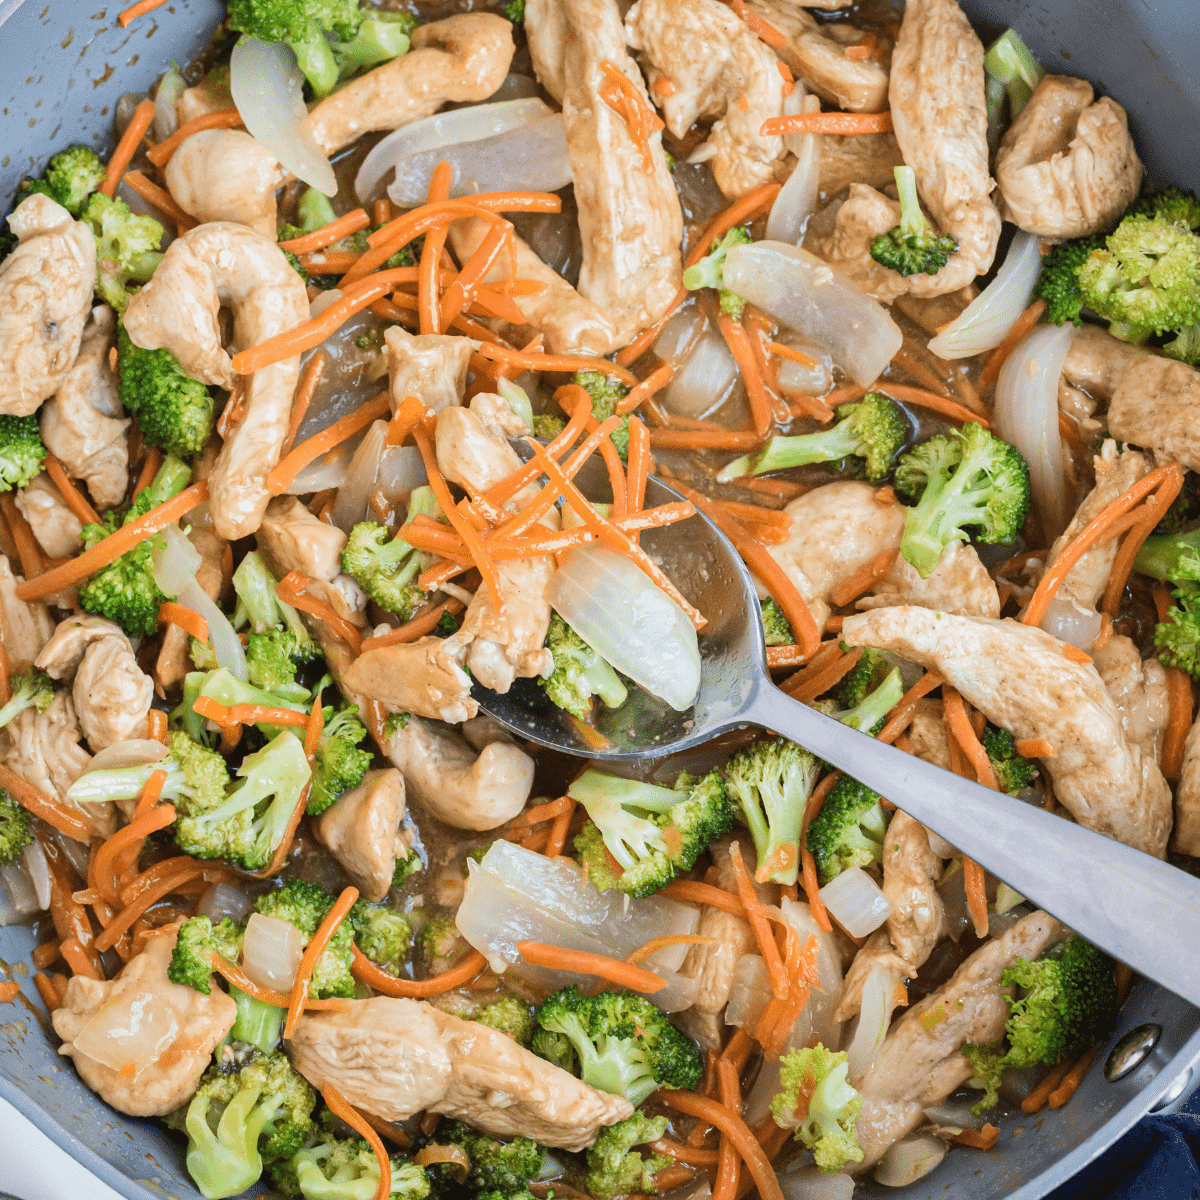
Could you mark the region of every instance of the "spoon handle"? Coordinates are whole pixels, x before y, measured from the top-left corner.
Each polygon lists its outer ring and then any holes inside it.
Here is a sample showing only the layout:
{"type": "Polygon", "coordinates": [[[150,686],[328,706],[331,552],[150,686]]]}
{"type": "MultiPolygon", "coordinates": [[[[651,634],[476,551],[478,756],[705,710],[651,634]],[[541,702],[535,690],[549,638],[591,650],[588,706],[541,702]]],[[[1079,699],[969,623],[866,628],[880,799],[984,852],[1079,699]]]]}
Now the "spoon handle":
{"type": "Polygon", "coordinates": [[[1195,1004],[1200,1004],[1200,881],[1160,860],[1000,792],[990,790],[847,727],[764,683],[753,696],[743,718],[795,741],[892,801],[1019,892],[1112,956],[1195,1004]]]}

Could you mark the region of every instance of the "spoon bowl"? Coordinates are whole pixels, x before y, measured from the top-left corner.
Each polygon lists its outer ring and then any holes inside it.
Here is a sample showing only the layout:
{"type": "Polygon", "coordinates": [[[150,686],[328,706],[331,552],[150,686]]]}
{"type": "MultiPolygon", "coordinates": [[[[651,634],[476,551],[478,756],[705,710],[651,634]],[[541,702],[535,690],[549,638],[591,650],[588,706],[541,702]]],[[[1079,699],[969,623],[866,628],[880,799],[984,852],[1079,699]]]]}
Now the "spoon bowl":
{"type": "MultiPolygon", "coordinates": [[[[663,758],[739,728],[756,725],[793,740],[833,766],[844,770],[947,840],[960,851],[1109,954],[1197,1005],[1200,999],[1200,880],[1152,857],[1005,794],[987,789],[855,730],[790,697],[773,685],[767,671],[761,612],[752,578],[732,544],[702,512],[684,521],[643,533],[641,544],[708,622],[698,637],[702,663],[699,694],[692,708],[681,714],[637,687],[620,709],[599,711],[596,736],[581,735],[577,724],[549,701],[534,680],[520,680],[503,696],[476,685],[473,694],[481,708],[523,738],[598,762],[663,758]],[[1147,937],[1156,928],[1163,936],[1147,937]]],[[[584,493],[599,503],[610,499],[605,468],[593,457],[575,477],[584,493]]],[[[646,507],[684,499],[660,479],[650,477],[646,494],[646,507]]]]}

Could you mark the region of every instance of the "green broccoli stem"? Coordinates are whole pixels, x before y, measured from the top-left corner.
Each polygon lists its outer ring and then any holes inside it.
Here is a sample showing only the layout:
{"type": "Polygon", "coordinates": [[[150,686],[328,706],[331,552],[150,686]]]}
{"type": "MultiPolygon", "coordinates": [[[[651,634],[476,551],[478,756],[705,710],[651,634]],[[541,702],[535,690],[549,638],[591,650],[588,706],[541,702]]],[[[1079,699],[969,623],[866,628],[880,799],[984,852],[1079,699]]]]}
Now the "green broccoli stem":
{"type": "Polygon", "coordinates": [[[901,208],[900,228],[903,236],[911,236],[929,231],[930,226],[921,209],[914,171],[910,166],[898,166],[893,170],[898,191],[901,208]]]}
{"type": "Polygon", "coordinates": [[[300,228],[307,232],[314,232],[333,222],[336,216],[330,199],[317,189],[310,186],[305,192],[298,203],[297,214],[300,228]]]}
{"type": "Polygon", "coordinates": [[[236,1016],[229,1035],[231,1040],[254,1046],[266,1055],[278,1049],[281,1039],[285,1010],[256,999],[231,985],[230,992],[236,1004],[236,1016]]]}
{"type": "Polygon", "coordinates": [[[600,656],[596,654],[595,661],[583,669],[582,675],[591,693],[599,697],[608,708],[619,708],[628,696],[628,691],[611,665],[600,656]]]}
{"type": "Polygon", "coordinates": [[[1016,32],[1010,28],[989,47],[985,55],[984,64],[986,74],[1005,86],[1009,101],[1010,119],[1015,119],[1030,100],[1034,91],[1045,75],[1045,71],[1016,32]]]}
{"type": "Polygon", "coordinates": [[[862,702],[853,708],[831,714],[841,722],[861,731],[872,735],[888,714],[899,702],[905,691],[899,668],[895,668],[887,676],[862,702]]]}
{"type": "Polygon", "coordinates": [[[406,53],[410,44],[409,33],[413,26],[412,18],[406,13],[385,12],[365,16],[356,36],[349,42],[339,43],[335,49],[343,77],[398,57],[406,53]]]}
{"type": "Polygon", "coordinates": [[[718,482],[729,482],[741,476],[753,476],[812,463],[837,461],[855,455],[862,439],[856,423],[851,416],[830,429],[803,435],[773,437],[762,450],[735,460],[724,467],[717,476],[718,482]]]}
{"type": "Polygon", "coordinates": [[[1133,568],[1136,572],[1159,580],[1175,582],[1181,560],[1185,557],[1191,557],[1200,551],[1200,526],[1188,532],[1152,536],[1146,539],[1136,557],[1133,568]]]}
{"type": "Polygon", "coordinates": [[[295,54],[299,67],[311,85],[316,98],[322,98],[328,95],[337,84],[339,77],[338,63],[332,48],[320,29],[316,29],[310,37],[289,43],[295,54]]]}
{"type": "Polygon", "coordinates": [[[136,496],[144,511],[151,507],[155,507],[167,501],[183,490],[191,482],[192,470],[189,464],[176,457],[168,455],[149,486],[136,496]]]}

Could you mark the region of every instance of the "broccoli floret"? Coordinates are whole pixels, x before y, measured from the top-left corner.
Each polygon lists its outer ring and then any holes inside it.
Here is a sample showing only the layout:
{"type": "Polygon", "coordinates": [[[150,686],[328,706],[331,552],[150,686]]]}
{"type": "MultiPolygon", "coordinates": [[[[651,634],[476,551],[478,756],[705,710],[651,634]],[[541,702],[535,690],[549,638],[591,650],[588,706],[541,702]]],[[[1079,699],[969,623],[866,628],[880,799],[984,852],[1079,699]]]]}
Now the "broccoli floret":
{"type": "Polygon", "coordinates": [[[37,414],[25,416],[0,415],[0,491],[9,491],[23,487],[41,471],[47,452],[41,438],[37,414]]]}
{"type": "Polygon", "coordinates": [[[0,865],[10,865],[33,840],[31,813],[11,798],[6,790],[0,789],[0,865]]]}
{"type": "Polygon", "coordinates": [[[387,611],[397,613],[403,621],[409,620],[418,606],[424,602],[426,594],[417,584],[416,578],[422,568],[422,559],[419,553],[398,534],[389,540],[388,527],[373,521],[363,521],[354,526],[342,551],[341,561],[343,571],[357,581],[370,599],[387,611]]]}
{"type": "Polygon", "coordinates": [[[872,481],[881,480],[890,472],[893,460],[910,436],[909,425],[900,407],[878,392],[868,392],[860,402],[840,406],[837,411],[840,421],[833,427],[810,434],[772,437],[763,449],[730,462],[717,475],[718,482],[729,482],[743,476],[753,476],[812,463],[835,462],[850,458],[863,458],[866,477],[872,481]]]}
{"type": "Polygon", "coordinates": [[[892,669],[892,665],[885,652],[872,647],[864,647],[861,657],[839,686],[835,696],[842,709],[851,709],[861,704],[874,689],[885,679],[892,669]]]}
{"type": "Polygon", "coordinates": [[[418,23],[411,13],[367,10],[356,34],[351,40],[335,44],[334,51],[339,69],[340,78],[345,79],[365,69],[399,57],[408,51],[411,35],[418,23]]]}
{"type": "MultiPolygon", "coordinates": [[[[199,685],[190,701],[193,706],[199,696],[209,697],[226,706],[245,704],[288,709],[308,715],[310,710],[309,695],[304,689],[297,689],[304,697],[303,701],[295,695],[268,692],[249,683],[236,679],[228,669],[221,668],[200,676],[199,685]]],[[[274,737],[281,727],[261,722],[255,725],[267,738],[274,737]]],[[[185,704],[190,693],[185,679],[185,704]]]]}
{"type": "Polygon", "coordinates": [[[619,872],[610,864],[585,826],[582,846],[577,839],[576,846],[588,863],[590,876],[597,886],[615,886],[632,897],[646,896],[666,886],[678,872],[689,870],[711,841],[731,829],[734,812],[723,780],[715,770],[697,780],[682,774],[672,789],[622,778],[588,768],[570,786],[567,794],[582,804],[619,872]]]}
{"type": "Polygon", "coordinates": [[[840,1172],[850,1163],[863,1161],[864,1155],[855,1126],[863,1105],[860,1094],[847,1083],[847,1053],[829,1051],[819,1041],[814,1047],[794,1049],[781,1059],[781,1090],[771,1101],[771,1111],[777,1125],[794,1130],[796,1139],[813,1152],[819,1171],[840,1172]]]}
{"type": "Polygon", "coordinates": [[[887,715],[899,702],[905,690],[898,667],[886,675],[880,684],[855,706],[847,709],[832,709],[826,714],[855,729],[874,737],[882,727],[887,715]]]}
{"type": "Polygon", "coordinates": [[[1053,247],[1041,261],[1041,271],[1034,289],[1034,297],[1046,300],[1045,320],[1059,327],[1068,320],[1079,326],[1082,322],[1083,295],[1079,285],[1078,270],[1094,251],[1104,248],[1106,237],[1101,232],[1061,243],[1053,247]]]}
{"type": "MultiPolygon", "coordinates": [[[[366,1139],[339,1137],[327,1130],[321,1130],[313,1144],[299,1151],[288,1160],[268,1165],[267,1175],[274,1187],[287,1195],[302,1196],[307,1200],[374,1200],[379,1184],[379,1162],[366,1139]]],[[[390,1160],[392,1180],[389,1195],[404,1200],[424,1200],[430,1194],[430,1179],[425,1169],[404,1158],[394,1157],[390,1160]]]]}
{"type": "Polygon", "coordinates": [[[320,649],[308,631],[296,609],[280,600],[276,593],[277,581],[257,551],[252,551],[245,556],[233,574],[233,583],[238,602],[233,624],[238,628],[248,624],[251,631],[257,634],[267,634],[280,630],[285,631],[295,639],[289,651],[297,663],[308,662],[320,656],[320,649]]]}
{"type": "Polygon", "coordinates": [[[236,1004],[235,1020],[229,1034],[230,1041],[253,1047],[265,1054],[272,1054],[280,1045],[286,1010],[255,998],[230,985],[230,993],[236,1004]]]}
{"type": "Polygon", "coordinates": [[[186,1130],[188,1136],[187,1169],[203,1195],[211,1200],[238,1195],[252,1186],[262,1175],[264,1163],[291,1158],[309,1139],[313,1126],[311,1114],[316,1098],[312,1088],[281,1051],[270,1055],[252,1054],[239,1066],[213,1065],[205,1073],[189,1104],[166,1117],[169,1127],[186,1130]]]}
{"type": "Polygon", "coordinates": [[[1010,119],[1015,119],[1025,107],[1045,73],[1028,48],[1011,27],[995,41],[987,50],[984,61],[985,71],[988,76],[1004,86],[1008,98],[1010,119]]]}
{"type": "Polygon", "coordinates": [[[505,15],[513,24],[520,25],[524,23],[525,15],[526,0],[511,0],[503,9],[505,15]]]}
{"type": "Polygon", "coordinates": [[[1030,507],[1029,467],[1018,450],[972,421],[963,427],[917,445],[900,459],[895,476],[896,490],[905,498],[918,502],[907,510],[900,554],[925,578],[933,573],[949,543],[968,540],[967,527],[974,529],[980,542],[1011,544],[1021,527],[1030,507]]]}
{"type": "Polygon", "coordinates": [[[22,674],[10,676],[8,681],[11,694],[10,700],[0,708],[0,727],[7,725],[21,712],[32,707],[40,713],[45,712],[53,701],[55,693],[54,682],[47,673],[35,667],[22,674]]]}
{"type": "Polygon", "coordinates": [[[135,287],[149,280],[163,256],[159,248],[164,232],[163,226],[151,217],[135,215],[123,200],[95,191],[78,218],[89,227],[96,241],[97,263],[96,293],[120,315],[124,313],[135,287]]]}
{"type": "Polygon", "coordinates": [[[1193,230],[1200,229],[1200,202],[1194,194],[1173,184],[1159,191],[1143,196],[1130,207],[1130,213],[1147,213],[1175,223],[1182,224],[1193,230]]]}
{"type": "MultiPolygon", "coordinates": [[[[268,634],[249,633],[246,651],[247,677],[253,686],[299,703],[307,701],[310,697],[309,691],[296,683],[295,677],[298,663],[304,651],[294,634],[278,629],[268,634]]],[[[204,646],[201,655],[192,654],[193,663],[198,667],[211,670],[217,667],[216,655],[204,646]]]]}
{"type": "Polygon", "coordinates": [[[765,642],[766,646],[789,645],[794,642],[794,634],[782,611],[773,599],[768,598],[760,602],[761,612],[765,634],[765,642]]]}
{"type": "Polygon", "coordinates": [[[1030,786],[1038,773],[1034,764],[1017,753],[1011,733],[989,723],[985,727],[981,740],[1001,789],[1010,795],[1017,795],[1021,790],[1030,786]]]}
{"type": "Polygon", "coordinates": [[[538,414],[533,417],[532,431],[534,436],[540,440],[549,441],[557,437],[565,427],[565,421],[561,417],[550,414],[538,414]]]}
{"type": "Polygon", "coordinates": [[[528,1047],[535,1028],[535,1024],[531,1007],[527,1002],[515,996],[502,996],[486,1005],[474,1014],[473,1019],[492,1028],[509,1035],[520,1045],[528,1047]]]}
{"type": "Polygon", "coordinates": [[[1166,666],[1176,667],[1200,679],[1200,532],[1200,528],[1188,531],[1151,536],[1145,541],[1135,560],[1134,569],[1144,575],[1176,584],[1173,594],[1177,604],[1169,611],[1167,620],[1156,625],[1154,639],[1160,661],[1166,666]]]}
{"type": "Polygon", "coordinates": [[[416,946],[425,965],[431,974],[439,974],[452,967],[469,947],[459,932],[453,917],[438,914],[428,921],[417,935],[416,946]]]}
{"type": "Polygon", "coordinates": [[[231,0],[227,5],[229,28],[264,41],[285,42],[294,51],[299,66],[318,98],[325,97],[339,80],[339,67],[333,46],[325,36],[327,32],[340,42],[350,42],[358,33],[363,17],[356,0],[231,0]]]}
{"type": "Polygon", "coordinates": [[[404,858],[397,857],[391,884],[392,888],[402,888],[410,877],[422,869],[423,865],[419,856],[414,850],[410,849],[404,858]]]}
{"type": "Polygon", "coordinates": [[[539,678],[537,682],[554,704],[581,719],[586,719],[591,713],[593,694],[609,708],[619,708],[628,696],[627,690],[611,666],[594,650],[555,612],[552,616],[544,644],[553,656],[553,671],[549,677],[539,678]]]}
{"type": "Polygon", "coordinates": [[[371,764],[372,756],[370,751],[359,749],[358,745],[366,736],[366,730],[352,708],[326,708],[324,726],[315,752],[312,780],[306,812],[310,815],[318,815],[326,810],[343,794],[360,784],[371,764]]]}
{"type": "Polygon", "coordinates": [[[629,1118],[601,1130],[592,1147],[587,1150],[584,1163],[571,1172],[571,1178],[578,1187],[597,1200],[612,1200],[617,1196],[636,1194],[654,1195],[655,1191],[654,1177],[672,1162],[665,1156],[656,1153],[644,1158],[634,1148],[663,1137],[667,1126],[666,1116],[650,1117],[636,1110],[629,1118]]]}
{"type": "Polygon", "coordinates": [[[208,388],[201,382],[187,375],[174,355],[165,349],[145,350],[134,345],[121,322],[118,326],[118,370],[121,399],[125,409],[137,416],[142,435],[146,442],[180,458],[191,459],[199,454],[211,435],[214,424],[214,400],[208,388]]]}
{"type": "Polygon", "coordinates": [[[393,975],[399,974],[412,941],[412,926],[408,916],[393,909],[358,900],[353,906],[347,919],[359,950],[371,961],[393,975]]]}
{"type": "Polygon", "coordinates": [[[1075,935],[1032,962],[1021,958],[1002,972],[1002,984],[1012,992],[1004,996],[1011,1007],[1003,1041],[991,1045],[965,1044],[962,1051],[974,1070],[972,1086],[983,1088],[986,1094],[973,1111],[980,1112],[995,1105],[1002,1076],[1009,1069],[1030,1067],[1039,1063],[1054,1064],[1064,1057],[1075,1056],[1109,1035],[1115,1023],[1118,1005],[1112,958],[1075,935]]]}
{"type": "Polygon", "coordinates": [[[1163,345],[1162,350],[1165,355],[1183,362],[1194,365],[1200,361],[1200,324],[1193,324],[1182,329],[1175,338],[1163,345]]]}
{"type": "Polygon", "coordinates": [[[571,1074],[578,1075],[580,1070],[578,1058],[573,1050],[571,1041],[563,1034],[536,1027],[530,1042],[530,1049],[540,1057],[571,1074]]]}
{"type": "Polygon", "coordinates": [[[866,867],[881,862],[887,822],[879,794],[847,775],[843,775],[827,795],[820,812],[810,823],[807,831],[806,846],[815,859],[822,885],[827,884],[844,870],[857,866],[866,867]]]}
{"type": "MultiPolygon", "coordinates": [[[[614,415],[617,405],[629,391],[629,387],[613,376],[606,375],[601,369],[576,372],[572,381],[583,388],[591,396],[593,417],[601,423],[614,415]]],[[[628,416],[622,418],[621,424],[609,435],[622,460],[626,460],[628,453],[628,416]]]]}
{"type": "MultiPolygon", "coordinates": [[[[320,885],[292,877],[281,888],[258,897],[254,909],[261,914],[290,922],[299,930],[306,946],[332,907],[334,900],[320,885]]],[[[335,930],[317,962],[311,981],[311,994],[316,997],[353,997],[355,990],[351,972],[352,948],[355,932],[348,917],[335,930]]]]}
{"type": "Polygon", "coordinates": [[[440,1126],[436,1140],[442,1144],[462,1146],[470,1161],[470,1170],[466,1181],[469,1189],[486,1192],[494,1191],[506,1194],[522,1191],[541,1171],[544,1160],[543,1148],[530,1138],[520,1137],[504,1142],[469,1127],[459,1120],[440,1126]]]}
{"type": "Polygon", "coordinates": [[[741,320],[745,304],[744,298],[724,286],[723,271],[728,251],[735,246],[751,244],[753,240],[744,226],[736,226],[728,231],[723,237],[712,242],[709,253],[698,262],[684,271],[683,280],[685,288],[692,290],[708,287],[719,289],[719,300],[722,311],[736,320],[741,320]]]}
{"type": "MultiPolygon", "coordinates": [[[[150,636],[157,630],[159,605],[168,598],[155,581],[152,554],[152,538],[147,538],[93,576],[79,590],[79,604],[88,612],[115,621],[129,637],[150,636]]],[[[191,468],[176,458],[168,456],[150,485],[136,495],[133,506],[119,524],[127,525],[177,494],[190,482],[191,468]]],[[[86,548],[90,548],[119,528],[116,512],[109,511],[102,524],[90,523],[83,526],[81,534],[86,548]]]]}
{"type": "Polygon", "coordinates": [[[43,179],[26,178],[18,188],[17,203],[30,194],[39,193],[45,194],[62,206],[74,217],[78,218],[89,197],[106,179],[106,169],[93,149],[83,145],[74,145],[50,158],[43,179]]]}
{"type": "Polygon", "coordinates": [[[1200,322],[1200,237],[1183,224],[1148,214],[1127,215],[1105,241],[1105,250],[1095,249],[1079,267],[1077,273],[1084,304],[1111,323],[1109,332],[1127,341],[1142,342],[1152,334],[1174,333],[1200,322]]]}
{"type": "Polygon", "coordinates": [[[950,256],[958,250],[958,243],[951,237],[937,235],[922,212],[913,169],[908,166],[896,166],[894,170],[901,208],[901,218],[898,225],[873,239],[870,254],[875,261],[905,277],[917,274],[936,275],[946,264],[950,256]]]}
{"type": "MultiPolygon", "coordinates": [[[[535,1014],[539,1028],[567,1038],[576,1057],[579,1077],[588,1085],[611,1094],[622,1095],[636,1108],[658,1087],[694,1090],[702,1075],[702,1059],[696,1044],[677,1030],[654,1004],[639,996],[606,990],[593,997],[583,997],[573,985],[554,994],[539,1006],[535,1014]]],[[[535,1036],[534,1052],[539,1053],[539,1041],[535,1036]]]]}
{"type": "Polygon", "coordinates": [[[224,859],[251,871],[266,867],[281,842],[311,773],[301,740],[286,729],[260,750],[246,757],[237,769],[238,782],[221,803],[202,812],[198,807],[190,815],[177,817],[174,829],[175,841],[184,852],[200,859],[224,859]]]}
{"type": "Polygon", "coordinates": [[[236,964],[240,955],[240,933],[229,917],[214,925],[206,915],[188,918],[179,928],[176,943],[168,969],[168,978],[173,983],[189,987],[205,995],[211,995],[212,955],[216,954],[236,964]]]}
{"type": "Polygon", "coordinates": [[[788,739],[776,738],[755,743],[738,752],[725,765],[727,785],[754,840],[757,859],[756,877],[762,881],[771,880],[785,884],[796,882],[798,875],[800,830],[806,805],[819,773],[819,761],[808,751],[788,739]]]}

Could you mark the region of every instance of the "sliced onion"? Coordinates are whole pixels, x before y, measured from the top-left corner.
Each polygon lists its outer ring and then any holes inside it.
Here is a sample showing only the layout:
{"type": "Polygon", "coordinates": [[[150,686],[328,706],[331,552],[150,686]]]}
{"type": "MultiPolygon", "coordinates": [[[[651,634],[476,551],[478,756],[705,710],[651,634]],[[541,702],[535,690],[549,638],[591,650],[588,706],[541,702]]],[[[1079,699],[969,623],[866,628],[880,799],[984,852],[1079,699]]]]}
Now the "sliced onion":
{"type": "Polygon", "coordinates": [[[101,750],[92,759],[87,768],[87,774],[101,770],[115,770],[159,762],[166,757],[168,750],[164,744],[154,739],[129,739],[112,745],[101,750]]]}
{"type": "Polygon", "coordinates": [[[929,349],[944,359],[959,359],[979,354],[999,346],[1032,300],[1033,290],[1041,270],[1040,238],[1019,230],[1014,237],[1002,266],[993,280],[948,326],[929,342],[929,349]]]}
{"type": "MultiPolygon", "coordinates": [[[[366,203],[374,199],[380,185],[402,160],[444,147],[450,153],[457,145],[476,143],[522,127],[546,117],[553,111],[539,98],[513,99],[442,112],[405,126],[388,135],[373,147],[364,160],[355,179],[355,192],[361,202],[366,203]]],[[[417,203],[425,202],[427,191],[421,194],[417,203]]]]}
{"type": "Polygon", "coordinates": [[[183,1032],[178,1014],[171,1003],[153,989],[135,985],[112,991],[72,1042],[78,1051],[122,1074],[135,1078],[160,1058],[183,1032]]]}
{"type": "Polygon", "coordinates": [[[961,1130],[972,1129],[982,1129],[989,1119],[986,1114],[976,1115],[970,1111],[979,1098],[980,1094],[976,1093],[952,1097],[938,1104],[928,1106],[922,1111],[928,1120],[944,1128],[961,1130]]]}
{"type": "Polygon", "coordinates": [[[795,391],[815,396],[823,396],[833,385],[833,365],[831,356],[821,347],[792,335],[785,335],[780,338],[781,343],[797,350],[813,360],[813,364],[809,365],[781,357],[778,361],[778,377],[781,387],[787,391],[795,391]]]}
{"type": "Polygon", "coordinates": [[[726,401],[738,380],[738,368],[721,333],[697,310],[693,309],[698,318],[695,338],[684,362],[671,379],[662,397],[663,404],[673,414],[701,419],[716,410],[726,401]]]}
{"type": "Polygon", "coordinates": [[[823,1173],[813,1163],[798,1169],[777,1174],[777,1179],[785,1200],[851,1200],[855,1185],[852,1177],[843,1173],[823,1173]]]}
{"type": "Polygon", "coordinates": [[[287,494],[302,495],[343,486],[348,479],[350,465],[356,451],[367,434],[363,431],[344,442],[332,451],[309,464],[296,478],[287,490],[287,494]]]}
{"type": "Polygon", "coordinates": [[[364,520],[370,494],[376,483],[380,461],[385,449],[389,426],[387,421],[379,420],[372,423],[349,464],[346,481],[339,489],[331,514],[334,524],[348,535],[354,525],[364,520]]]}
{"type": "Polygon", "coordinates": [[[415,446],[393,446],[386,449],[382,457],[377,477],[377,486],[387,499],[394,501],[410,493],[416,488],[426,484],[428,479],[420,452],[415,446]]]}
{"type": "MultiPolygon", "coordinates": [[[[797,157],[796,166],[776,197],[769,214],[766,229],[766,239],[796,245],[802,240],[807,222],[816,207],[819,191],[820,135],[810,133],[786,134],[784,143],[797,157]]],[[[784,99],[783,115],[820,112],[820,102],[816,96],[804,94],[803,86],[796,82],[792,94],[784,99]]]]}
{"type": "Polygon", "coordinates": [[[881,304],[867,296],[825,262],[801,248],[772,240],[734,247],[727,255],[724,270],[725,285],[794,331],[820,344],[853,381],[865,387],[873,383],[902,346],[903,334],[881,304]]]}
{"type": "Polygon", "coordinates": [[[828,884],[821,888],[819,894],[822,901],[833,916],[854,938],[865,937],[883,924],[892,911],[892,906],[874,879],[862,867],[854,867],[843,871],[828,884]]]}
{"type": "Polygon", "coordinates": [[[814,935],[820,940],[817,958],[817,985],[789,1040],[790,1045],[806,1045],[814,1038],[830,1048],[840,1045],[843,1023],[836,1021],[833,1015],[841,999],[843,984],[843,976],[840,952],[834,934],[822,931],[815,919],[807,902],[784,899],[781,905],[782,912],[788,923],[806,943],[814,935]],[[802,1026],[807,1025],[807,1031],[802,1026]]]}
{"type": "Polygon", "coordinates": [[[1052,598],[1040,626],[1044,630],[1060,640],[1069,643],[1086,652],[1090,652],[1092,645],[1101,632],[1102,616],[1093,609],[1085,608],[1073,599],[1058,594],[1052,598]]]}
{"type": "Polygon", "coordinates": [[[42,907],[30,876],[23,866],[15,862],[0,867],[0,925],[7,925],[23,921],[42,907]]]}
{"type": "Polygon", "coordinates": [[[1032,498],[1039,511],[1047,537],[1052,541],[1064,529],[1070,518],[1067,484],[1064,475],[1064,461],[1058,422],[1058,383],[1075,331],[1070,323],[1061,328],[1050,325],[1038,325],[1013,349],[1001,369],[996,388],[994,417],[997,435],[1017,447],[1029,465],[1032,498]]]}
{"type": "Polygon", "coordinates": [[[202,893],[197,908],[197,915],[206,916],[215,924],[226,918],[240,925],[253,908],[253,902],[250,896],[236,886],[225,883],[217,883],[212,885],[202,893]]]}
{"type": "Polygon", "coordinates": [[[23,864],[30,880],[39,907],[44,910],[49,907],[51,898],[51,883],[48,865],[43,847],[36,838],[30,845],[25,847],[22,852],[23,864]]]}
{"type": "Polygon", "coordinates": [[[883,965],[876,965],[869,971],[863,987],[861,1007],[856,1030],[847,1051],[848,1077],[853,1083],[859,1081],[869,1069],[886,1034],[893,1010],[896,979],[883,965]]]}
{"type": "Polygon", "coordinates": [[[312,134],[303,97],[304,78],[291,48],[283,42],[266,42],[243,35],[233,49],[230,64],[230,88],[234,102],[249,132],[269,150],[286,170],[327,196],[336,195],[337,183],[333,170],[312,134]]]}
{"type": "Polygon", "coordinates": [[[941,1162],[947,1151],[946,1143],[931,1134],[915,1134],[902,1139],[891,1146],[874,1168],[873,1177],[880,1184],[891,1187],[906,1187],[932,1172],[941,1162]]]}
{"type": "Polygon", "coordinates": [[[176,103],[188,85],[174,62],[160,79],[155,98],[155,112],[153,126],[156,141],[161,142],[176,132],[179,124],[176,103]]]}
{"type": "Polygon", "coordinates": [[[743,955],[735,965],[725,1015],[725,1024],[753,1028],[772,997],[771,981],[764,959],[759,955],[743,955]]]}
{"type": "Polygon", "coordinates": [[[551,580],[549,599],[553,608],[594,649],[615,668],[678,711],[686,711],[696,699],[700,684],[700,656],[695,628],[683,610],[627,557],[606,546],[588,545],[570,550],[551,580]]]}
{"type": "Polygon", "coordinates": [[[304,940],[299,930],[288,921],[253,912],[246,925],[243,944],[243,968],[251,981],[262,987],[289,993],[294,982],[304,948],[304,940]]]}

